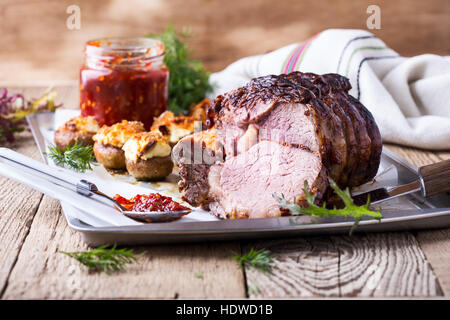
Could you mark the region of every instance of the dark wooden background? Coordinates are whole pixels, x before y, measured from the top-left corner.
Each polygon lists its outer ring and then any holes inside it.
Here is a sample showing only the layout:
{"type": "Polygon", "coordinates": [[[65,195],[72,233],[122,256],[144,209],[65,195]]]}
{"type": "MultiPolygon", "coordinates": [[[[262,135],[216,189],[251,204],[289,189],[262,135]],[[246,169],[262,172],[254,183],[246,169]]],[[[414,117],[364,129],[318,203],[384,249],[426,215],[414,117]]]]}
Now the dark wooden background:
{"type": "Polygon", "coordinates": [[[236,59],[249,55],[263,53],[290,43],[299,42],[320,31],[329,28],[366,28],[367,8],[371,3],[381,6],[381,29],[374,32],[390,46],[402,54],[408,56],[424,53],[450,55],[450,0],[403,0],[391,1],[357,0],[312,1],[304,0],[255,0],[251,1],[233,0],[161,0],[157,1],[121,0],[1,0],[0,5],[0,83],[34,84],[38,82],[46,82],[77,79],[79,66],[83,60],[82,49],[87,39],[105,36],[140,36],[152,32],[159,32],[172,21],[178,29],[189,25],[194,36],[189,42],[197,58],[202,59],[207,67],[213,71],[220,70],[236,59]],[[67,7],[76,3],[81,9],[81,30],[70,30],[66,27],[67,7]]]}

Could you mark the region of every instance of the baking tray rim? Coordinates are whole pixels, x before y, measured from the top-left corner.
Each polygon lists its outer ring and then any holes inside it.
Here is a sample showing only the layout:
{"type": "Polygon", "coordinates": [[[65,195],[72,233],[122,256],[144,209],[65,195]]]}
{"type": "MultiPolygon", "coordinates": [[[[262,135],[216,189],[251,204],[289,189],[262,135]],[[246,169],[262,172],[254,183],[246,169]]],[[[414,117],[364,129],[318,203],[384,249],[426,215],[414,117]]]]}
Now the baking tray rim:
{"type": "MultiPolygon", "coordinates": [[[[72,221],[81,221],[76,218],[70,217],[66,217],[72,229],[85,233],[141,233],[145,234],[149,233],[160,234],[205,234],[228,233],[257,232],[290,231],[296,231],[320,229],[324,228],[328,229],[337,228],[351,228],[355,221],[336,222],[314,223],[292,224],[281,226],[271,226],[257,227],[254,226],[242,227],[243,222],[254,223],[255,220],[232,220],[216,221],[188,222],[181,224],[175,224],[180,228],[155,228],[161,226],[161,224],[149,224],[137,226],[103,227],[93,227],[83,223],[77,225],[72,221]],[[208,224],[218,224],[226,222],[236,224],[233,226],[208,228],[208,224]],[[201,224],[202,228],[188,228],[193,224],[201,224]]],[[[409,222],[416,220],[423,220],[441,217],[450,216],[450,208],[445,208],[449,210],[435,209],[426,209],[417,214],[388,218],[384,218],[380,221],[374,220],[363,220],[359,222],[358,227],[386,224],[409,222]]],[[[294,217],[279,217],[277,218],[267,218],[257,219],[263,222],[275,219],[281,220],[286,219],[291,219],[294,217]]],[[[404,213],[413,212],[418,212],[414,210],[403,210],[404,213]]]]}
{"type": "MultiPolygon", "coordinates": [[[[300,217],[291,216],[285,217],[251,219],[189,222],[177,224],[161,223],[157,223],[134,226],[120,226],[94,227],[89,225],[74,217],[70,216],[63,210],[64,215],[70,228],[76,231],[87,234],[105,234],[109,233],[126,234],[191,235],[213,235],[239,233],[268,233],[284,231],[314,231],[336,229],[350,229],[354,223],[354,219],[334,218],[332,222],[325,222],[329,219],[319,219],[314,223],[290,223],[289,220],[299,219],[300,217]],[[164,224],[170,227],[165,229],[164,224]],[[344,221],[335,221],[339,219],[344,221]]],[[[437,208],[410,210],[400,210],[388,209],[383,213],[395,213],[399,216],[388,217],[384,218],[379,221],[371,219],[364,219],[360,221],[357,229],[379,225],[383,225],[432,219],[435,218],[450,217],[450,207],[437,208]]],[[[38,117],[55,115],[51,112],[40,113],[28,115],[27,119],[34,138],[42,157],[45,162],[47,161],[43,152],[42,148],[45,148],[45,141],[38,125],[38,117]]],[[[413,165],[392,151],[383,146],[382,154],[406,168],[412,173],[417,176],[417,168],[413,165]]]]}

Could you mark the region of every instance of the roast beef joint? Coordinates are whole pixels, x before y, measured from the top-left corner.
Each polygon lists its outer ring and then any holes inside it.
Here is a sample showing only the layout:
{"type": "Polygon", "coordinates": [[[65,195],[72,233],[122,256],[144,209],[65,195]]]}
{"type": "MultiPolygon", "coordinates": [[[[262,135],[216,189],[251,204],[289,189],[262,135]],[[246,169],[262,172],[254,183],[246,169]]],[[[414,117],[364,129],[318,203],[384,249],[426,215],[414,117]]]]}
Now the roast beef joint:
{"type": "Polygon", "coordinates": [[[172,151],[172,158],[179,168],[180,180],[179,185],[184,200],[195,206],[201,206],[222,219],[278,217],[284,214],[272,194],[283,194],[287,200],[295,200],[300,204],[304,204],[304,185],[306,180],[310,192],[315,194],[317,203],[325,201],[331,195],[328,177],[332,179],[342,188],[357,186],[372,180],[378,171],[382,147],[380,132],[371,113],[356,99],[347,93],[351,88],[348,79],[337,74],[318,75],[310,73],[293,72],[289,74],[273,75],[255,78],[246,85],[216,98],[207,111],[207,130],[195,133],[180,140],[172,151]]]}

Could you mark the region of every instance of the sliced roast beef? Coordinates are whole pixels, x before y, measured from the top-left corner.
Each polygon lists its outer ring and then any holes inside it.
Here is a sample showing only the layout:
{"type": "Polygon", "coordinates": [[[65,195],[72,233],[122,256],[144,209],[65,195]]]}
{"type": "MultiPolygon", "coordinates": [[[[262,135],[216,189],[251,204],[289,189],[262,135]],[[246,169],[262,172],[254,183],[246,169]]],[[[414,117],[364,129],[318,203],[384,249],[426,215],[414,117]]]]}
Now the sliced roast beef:
{"type": "Polygon", "coordinates": [[[175,147],[173,156],[180,169],[180,188],[184,194],[184,199],[194,205],[202,205],[221,218],[269,217],[282,215],[272,194],[283,194],[289,199],[295,199],[301,204],[304,197],[303,185],[306,180],[318,203],[329,195],[328,176],[342,187],[356,186],[371,180],[378,170],[381,152],[381,136],[370,112],[348,93],[351,88],[348,79],[336,74],[317,75],[310,73],[295,72],[287,75],[261,77],[252,80],[247,85],[217,97],[208,110],[208,130],[182,139],[175,147]],[[206,154],[209,161],[197,162],[206,154]],[[185,151],[189,146],[195,151],[185,151]]]}
{"type": "Polygon", "coordinates": [[[249,149],[245,152],[233,157],[227,158],[225,162],[212,165],[209,172],[208,178],[210,203],[209,208],[213,213],[221,218],[253,218],[276,217],[282,214],[277,203],[273,198],[273,194],[283,194],[288,199],[296,199],[300,200],[304,198],[304,181],[306,180],[312,191],[317,194],[317,199],[321,198],[327,187],[326,171],[321,161],[320,155],[300,148],[269,141],[262,141],[249,149]]]}

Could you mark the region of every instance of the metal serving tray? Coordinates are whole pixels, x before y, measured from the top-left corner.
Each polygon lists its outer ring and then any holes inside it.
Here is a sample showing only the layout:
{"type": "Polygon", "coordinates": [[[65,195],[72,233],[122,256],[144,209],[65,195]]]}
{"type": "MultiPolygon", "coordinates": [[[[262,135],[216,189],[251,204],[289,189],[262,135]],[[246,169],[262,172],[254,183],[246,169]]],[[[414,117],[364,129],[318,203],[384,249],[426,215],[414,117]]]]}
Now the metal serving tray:
{"type": "MultiPolygon", "coordinates": [[[[178,223],[152,223],[134,226],[115,226],[95,227],[83,221],[83,212],[62,202],[62,208],[69,226],[82,234],[84,241],[89,245],[95,246],[115,243],[124,245],[174,243],[261,238],[288,237],[328,234],[348,233],[354,222],[350,219],[337,218],[323,219],[312,219],[308,217],[286,217],[243,220],[231,220],[201,221],[178,223]]],[[[375,220],[362,220],[354,232],[379,232],[450,227],[450,194],[440,194],[424,200],[418,192],[397,200],[388,201],[382,208],[383,219],[379,222],[375,220]]],[[[388,149],[384,147],[381,161],[384,167],[394,166],[397,171],[397,177],[399,185],[410,182],[417,178],[417,168],[412,165],[388,149]]],[[[54,113],[42,113],[29,116],[28,120],[34,137],[45,162],[47,162],[45,155],[46,143],[43,130],[53,130],[54,120],[54,113]]]]}

